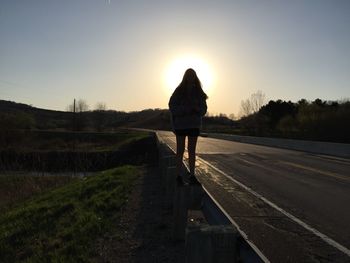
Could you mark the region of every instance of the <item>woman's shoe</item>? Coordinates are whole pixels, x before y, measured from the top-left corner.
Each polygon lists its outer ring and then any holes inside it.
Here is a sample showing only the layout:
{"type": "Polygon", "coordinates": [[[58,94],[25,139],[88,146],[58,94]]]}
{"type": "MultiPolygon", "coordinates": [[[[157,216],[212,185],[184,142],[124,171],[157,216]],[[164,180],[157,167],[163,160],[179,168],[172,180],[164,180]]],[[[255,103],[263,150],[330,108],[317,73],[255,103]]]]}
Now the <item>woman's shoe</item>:
{"type": "Polygon", "coordinates": [[[200,185],[200,183],[195,176],[191,175],[189,178],[189,183],[192,185],[200,185]]]}
{"type": "Polygon", "coordinates": [[[176,179],[177,183],[179,186],[183,186],[184,184],[183,177],[181,176],[177,176],[176,179]]]}

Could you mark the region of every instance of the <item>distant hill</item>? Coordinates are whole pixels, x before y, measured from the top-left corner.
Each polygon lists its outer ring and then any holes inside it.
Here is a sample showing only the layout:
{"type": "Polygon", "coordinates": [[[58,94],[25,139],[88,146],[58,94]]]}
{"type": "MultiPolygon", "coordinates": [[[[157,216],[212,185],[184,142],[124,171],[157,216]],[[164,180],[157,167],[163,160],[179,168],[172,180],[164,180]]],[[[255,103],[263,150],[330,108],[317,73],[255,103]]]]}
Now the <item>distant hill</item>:
{"type": "MultiPolygon", "coordinates": [[[[118,128],[141,128],[167,130],[171,130],[170,112],[166,109],[148,109],[140,111],[128,112],[111,110],[101,111],[88,111],[75,114],[71,112],[49,110],[33,107],[29,105],[10,101],[0,100],[0,125],[5,126],[11,126],[11,128],[24,128],[56,130],[93,130],[106,131],[118,128]],[[26,125],[23,125],[25,121],[26,125]]],[[[236,123],[222,115],[214,117],[205,117],[203,121],[203,128],[208,131],[215,131],[229,129],[236,123]]]]}
{"type": "Polygon", "coordinates": [[[37,108],[26,104],[13,102],[11,101],[0,100],[0,119],[4,120],[5,119],[13,118],[22,119],[24,116],[26,119],[30,118],[32,122],[33,128],[41,129],[54,128],[61,128],[66,129],[68,124],[67,120],[71,117],[72,113],[67,112],[50,110],[37,108]]]}
{"type": "Polygon", "coordinates": [[[171,125],[170,114],[168,110],[161,109],[157,109],[153,110],[151,109],[147,109],[149,110],[145,110],[137,112],[133,112],[129,113],[130,118],[129,122],[124,125],[128,127],[143,128],[151,129],[166,130],[171,130],[171,125]]]}

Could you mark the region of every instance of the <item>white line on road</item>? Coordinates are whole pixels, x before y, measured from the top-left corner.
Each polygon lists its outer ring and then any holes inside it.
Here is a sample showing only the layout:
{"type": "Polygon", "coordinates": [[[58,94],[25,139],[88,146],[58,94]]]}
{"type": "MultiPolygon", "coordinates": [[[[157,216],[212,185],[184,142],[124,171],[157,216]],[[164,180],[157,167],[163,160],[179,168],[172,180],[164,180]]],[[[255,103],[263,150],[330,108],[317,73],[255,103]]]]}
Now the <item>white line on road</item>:
{"type": "Polygon", "coordinates": [[[289,213],[264,197],[247,186],[236,180],[218,168],[206,161],[199,157],[196,157],[201,161],[212,168],[243,188],[258,198],[277,210],[282,213],[286,216],[312,233],[317,236],[330,245],[344,253],[348,256],[350,257],[350,250],[316,229],[312,227],[298,218],[289,213]]]}

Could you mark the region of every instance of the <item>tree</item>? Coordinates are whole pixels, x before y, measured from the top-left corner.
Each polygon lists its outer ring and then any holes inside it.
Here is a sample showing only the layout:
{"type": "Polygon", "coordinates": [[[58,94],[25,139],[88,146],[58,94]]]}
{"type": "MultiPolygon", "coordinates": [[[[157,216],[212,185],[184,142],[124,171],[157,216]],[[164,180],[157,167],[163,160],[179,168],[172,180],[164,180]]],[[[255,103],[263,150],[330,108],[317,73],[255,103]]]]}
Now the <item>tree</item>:
{"type": "Polygon", "coordinates": [[[258,112],[262,106],[266,103],[265,96],[265,94],[260,90],[256,91],[258,92],[252,94],[250,98],[251,102],[251,104],[253,112],[254,113],[258,112]]]}
{"type": "Polygon", "coordinates": [[[89,106],[85,100],[81,99],[80,98],[77,102],[76,108],[77,110],[77,112],[84,112],[89,110],[89,106]]]}
{"type": "Polygon", "coordinates": [[[0,148],[5,147],[16,144],[19,145],[24,140],[28,139],[28,134],[23,130],[29,130],[35,127],[35,120],[34,115],[19,111],[12,113],[0,112],[0,148]]]}
{"type": "Polygon", "coordinates": [[[103,102],[98,102],[95,107],[95,111],[106,111],[107,109],[107,107],[105,103],[103,102]]]}
{"type": "Polygon", "coordinates": [[[242,117],[247,116],[251,114],[252,114],[252,108],[251,103],[249,99],[245,99],[247,100],[242,100],[241,102],[241,106],[239,115],[242,117]]]}
{"type": "Polygon", "coordinates": [[[98,102],[95,107],[95,109],[92,116],[93,118],[93,123],[97,131],[103,131],[106,125],[106,114],[107,114],[106,110],[107,108],[105,103],[103,102],[98,102]]]}
{"type": "Polygon", "coordinates": [[[230,113],[232,114],[229,114],[228,118],[232,120],[236,120],[236,117],[234,113],[230,113]]]}
{"type": "Polygon", "coordinates": [[[240,115],[242,117],[250,115],[259,111],[260,109],[265,103],[266,102],[265,95],[262,91],[258,90],[258,91],[252,94],[251,95],[250,97],[245,100],[244,100],[241,101],[240,115]]]}
{"type": "Polygon", "coordinates": [[[74,102],[70,104],[66,107],[67,111],[77,113],[72,115],[72,123],[71,125],[74,131],[75,130],[80,131],[84,129],[85,126],[87,126],[87,122],[88,122],[87,118],[83,113],[89,110],[89,107],[86,101],[82,99],[77,100],[77,102],[74,98],[74,102]]]}
{"type": "Polygon", "coordinates": [[[89,106],[85,100],[81,99],[75,101],[75,105],[74,104],[74,102],[73,102],[66,107],[66,110],[70,112],[84,112],[89,110],[89,106]],[[75,107],[75,109],[74,110],[74,105],[75,107]]]}

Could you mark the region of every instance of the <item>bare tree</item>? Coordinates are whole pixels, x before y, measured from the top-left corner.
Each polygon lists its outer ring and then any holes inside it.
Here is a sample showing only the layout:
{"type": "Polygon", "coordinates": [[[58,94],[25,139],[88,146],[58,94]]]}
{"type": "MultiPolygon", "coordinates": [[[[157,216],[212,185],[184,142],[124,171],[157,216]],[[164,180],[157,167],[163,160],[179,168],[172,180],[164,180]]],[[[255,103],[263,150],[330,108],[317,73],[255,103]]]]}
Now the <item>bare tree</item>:
{"type": "Polygon", "coordinates": [[[76,104],[76,108],[77,112],[84,112],[89,110],[89,106],[85,100],[81,99],[79,99],[76,104]]]}
{"type": "Polygon", "coordinates": [[[105,129],[107,117],[107,111],[106,113],[107,108],[106,104],[103,102],[98,102],[96,105],[92,116],[93,124],[96,130],[101,132],[102,131],[105,129]]]}
{"type": "Polygon", "coordinates": [[[73,100],[76,102],[73,102],[66,107],[66,110],[70,112],[82,112],[87,111],[89,110],[89,106],[85,100],[81,99],[77,100],[78,101],[73,100]],[[75,106],[75,110],[74,108],[75,106]]]}
{"type": "Polygon", "coordinates": [[[106,111],[107,109],[107,107],[105,103],[103,102],[98,102],[95,107],[95,111],[106,111]]]}
{"type": "Polygon", "coordinates": [[[247,100],[242,100],[241,103],[240,113],[239,114],[241,117],[250,115],[252,112],[252,108],[251,103],[249,99],[245,99],[247,100]]]}
{"type": "Polygon", "coordinates": [[[241,117],[250,115],[251,114],[258,112],[262,106],[266,103],[265,95],[262,91],[258,90],[258,91],[252,94],[251,94],[250,98],[241,101],[240,115],[241,117]]]}
{"type": "Polygon", "coordinates": [[[89,110],[89,107],[86,101],[82,99],[77,100],[77,102],[74,98],[74,101],[66,107],[66,110],[70,112],[74,112],[77,113],[71,116],[73,116],[71,122],[72,120],[71,126],[73,129],[74,130],[79,131],[83,130],[86,126],[88,121],[86,115],[85,117],[82,113],[89,110]]]}
{"type": "Polygon", "coordinates": [[[236,115],[234,113],[230,113],[232,114],[229,114],[228,118],[232,120],[235,120],[236,119],[236,115]]]}
{"type": "Polygon", "coordinates": [[[262,106],[266,103],[265,96],[265,94],[260,90],[256,91],[258,92],[252,94],[250,99],[251,101],[253,113],[258,112],[262,106]]]}

